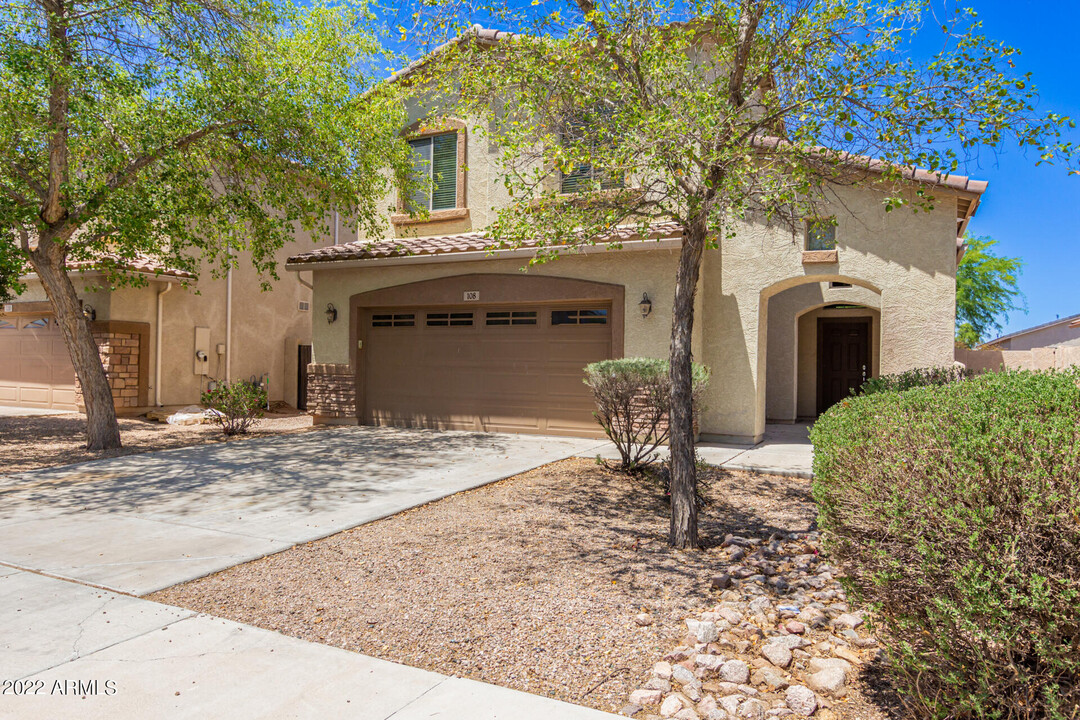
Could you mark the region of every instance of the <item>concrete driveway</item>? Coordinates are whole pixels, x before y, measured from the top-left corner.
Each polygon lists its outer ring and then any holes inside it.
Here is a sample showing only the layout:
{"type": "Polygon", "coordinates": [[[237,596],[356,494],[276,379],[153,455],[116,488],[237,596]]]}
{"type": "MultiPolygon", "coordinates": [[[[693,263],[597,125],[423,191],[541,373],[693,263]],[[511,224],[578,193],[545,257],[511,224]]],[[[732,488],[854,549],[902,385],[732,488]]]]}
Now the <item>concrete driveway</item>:
{"type": "Polygon", "coordinates": [[[0,478],[0,563],[0,621],[0,718],[76,717],[87,718],[359,718],[363,720],[548,720],[603,720],[608,714],[504,688],[417,669],[134,597],[542,465],[599,446],[596,440],[362,428],[338,428],[317,432],[130,456],[0,478]]]}
{"type": "Polygon", "coordinates": [[[460,491],[485,484],[600,446],[597,440],[400,429],[342,427],[307,433],[140,454],[0,477],[0,562],[133,595],[142,595],[404,510],[460,491]]]}

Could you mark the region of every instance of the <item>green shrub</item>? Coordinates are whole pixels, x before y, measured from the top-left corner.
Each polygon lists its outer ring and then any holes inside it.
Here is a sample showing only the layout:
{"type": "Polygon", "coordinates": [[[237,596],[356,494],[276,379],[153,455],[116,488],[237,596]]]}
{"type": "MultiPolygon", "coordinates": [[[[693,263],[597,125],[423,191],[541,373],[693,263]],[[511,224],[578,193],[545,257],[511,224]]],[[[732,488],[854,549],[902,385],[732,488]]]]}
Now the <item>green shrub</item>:
{"type": "Polygon", "coordinates": [[[872,378],[864,382],[860,389],[860,394],[867,395],[883,392],[901,391],[924,386],[937,386],[951,384],[973,376],[974,372],[960,366],[948,366],[913,369],[905,372],[872,378]]]}
{"type": "MultiPolygon", "coordinates": [[[[669,435],[668,423],[671,389],[668,361],[650,358],[624,358],[597,362],[586,366],[584,382],[591,388],[597,407],[594,416],[605,432],[619,450],[621,460],[619,467],[625,471],[636,471],[651,465],[657,457],[656,448],[666,443],[669,435]]],[[[698,399],[709,381],[709,370],[696,362],[692,367],[694,413],[700,410],[698,399]]]]}
{"type": "Polygon", "coordinates": [[[884,625],[890,667],[903,696],[918,718],[1080,718],[1080,368],[1062,372],[1009,372],[985,374],[959,383],[851,398],[831,408],[813,426],[815,493],[827,548],[844,571],[853,599],[868,602],[884,625]]]}
{"type": "Polygon", "coordinates": [[[262,417],[267,403],[267,392],[261,385],[244,381],[219,382],[211,389],[202,394],[202,403],[217,413],[212,413],[213,422],[221,426],[223,433],[227,436],[246,433],[257,424],[262,417]]]}

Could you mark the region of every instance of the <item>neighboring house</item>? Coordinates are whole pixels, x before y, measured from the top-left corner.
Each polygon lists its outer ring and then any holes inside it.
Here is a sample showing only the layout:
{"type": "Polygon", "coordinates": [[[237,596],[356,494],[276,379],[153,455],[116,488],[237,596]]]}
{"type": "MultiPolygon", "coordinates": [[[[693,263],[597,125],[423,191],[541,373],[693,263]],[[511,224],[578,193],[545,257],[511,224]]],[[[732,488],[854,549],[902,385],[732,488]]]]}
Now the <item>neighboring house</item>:
{"type": "Polygon", "coordinates": [[[1080,365],[1080,315],[1073,315],[999,337],[973,349],[956,347],[955,358],[969,369],[978,372],[1008,370],[1039,370],[1061,369],[1080,365]]]}
{"type": "MultiPolygon", "coordinates": [[[[377,424],[572,435],[599,433],[581,371],[584,364],[604,358],[627,356],[667,357],[680,234],[676,225],[657,224],[646,238],[623,233],[622,249],[589,248],[522,272],[533,252],[528,248],[487,252],[483,230],[509,201],[502,184],[494,182],[497,148],[472,136],[464,119],[441,117],[437,108],[414,108],[406,134],[442,181],[424,202],[431,214],[424,220],[408,215],[401,197],[387,238],[366,238],[289,257],[288,270],[312,272],[314,313],[337,310],[332,322],[313,321],[309,405],[318,422],[377,424]]],[[[869,377],[913,368],[952,364],[956,269],[963,233],[987,183],[914,171],[908,174],[911,188],[930,186],[937,200],[930,212],[885,212],[882,191],[869,187],[838,187],[834,230],[809,223],[802,238],[778,227],[746,221],[716,250],[706,251],[698,294],[693,352],[713,372],[699,425],[703,439],[754,442],[762,437],[767,419],[784,422],[817,415],[869,377]]],[[[481,30],[477,36],[494,42],[495,32],[481,30]]]]}
{"type": "Polygon", "coordinates": [[[1056,320],[1004,335],[983,344],[978,349],[1011,351],[1028,350],[1056,345],[1074,340],[1080,339],[1080,313],[1064,318],[1060,318],[1056,320]]]}
{"type": "MultiPolygon", "coordinates": [[[[253,379],[268,383],[269,398],[297,405],[299,388],[307,387],[302,377],[310,354],[311,290],[293,273],[284,273],[271,292],[261,292],[255,269],[243,260],[227,279],[197,279],[142,258],[127,266],[149,280],[146,288],[99,288],[103,276],[87,265],[72,268],[70,274],[92,324],[119,414],[139,414],[153,407],[196,404],[212,379],[253,379]]],[[[78,410],[81,405],[74,368],[43,288],[34,274],[23,278],[28,290],[0,308],[0,405],[67,410],[78,410]]],[[[295,241],[277,253],[278,262],[312,244],[295,241]]]]}

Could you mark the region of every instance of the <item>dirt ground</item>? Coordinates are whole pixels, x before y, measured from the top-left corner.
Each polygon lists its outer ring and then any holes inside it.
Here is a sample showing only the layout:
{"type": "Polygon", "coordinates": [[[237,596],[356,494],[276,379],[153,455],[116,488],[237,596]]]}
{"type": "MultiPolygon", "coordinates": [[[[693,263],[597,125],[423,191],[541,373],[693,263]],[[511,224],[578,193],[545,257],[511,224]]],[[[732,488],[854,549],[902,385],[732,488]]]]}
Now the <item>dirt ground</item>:
{"type": "MultiPolygon", "coordinates": [[[[219,427],[213,425],[179,426],[138,418],[123,418],[119,420],[123,449],[92,454],[85,449],[85,417],[80,414],[73,413],[61,415],[18,417],[0,417],[0,475],[53,466],[65,465],[103,458],[208,443],[226,441],[219,427]]],[[[295,410],[289,409],[279,412],[268,413],[260,425],[244,437],[254,437],[308,431],[312,429],[312,417],[295,410]]]]}
{"type": "Polygon", "coordinates": [[[682,619],[716,599],[709,585],[722,555],[719,545],[726,533],[766,536],[773,532],[799,532],[811,529],[816,512],[809,493],[809,481],[709,469],[706,473],[711,504],[702,514],[701,529],[710,547],[704,552],[679,552],[666,547],[668,508],[653,490],[582,459],[569,459],[155,594],[153,599],[441,673],[467,677],[610,711],[621,708],[652,666],[686,635],[682,619]],[[647,611],[656,622],[642,628],[634,618],[647,611]]]}

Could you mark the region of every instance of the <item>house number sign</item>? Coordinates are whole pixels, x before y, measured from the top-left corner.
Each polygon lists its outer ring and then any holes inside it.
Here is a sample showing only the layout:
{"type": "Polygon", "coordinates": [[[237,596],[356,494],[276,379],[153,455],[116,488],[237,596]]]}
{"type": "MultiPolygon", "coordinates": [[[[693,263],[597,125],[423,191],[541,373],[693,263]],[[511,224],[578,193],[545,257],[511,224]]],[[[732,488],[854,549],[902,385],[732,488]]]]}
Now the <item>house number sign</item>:
{"type": "Polygon", "coordinates": [[[464,301],[468,302],[473,301],[479,301],[480,297],[480,292],[475,290],[473,291],[464,291],[463,296],[464,301]]]}

